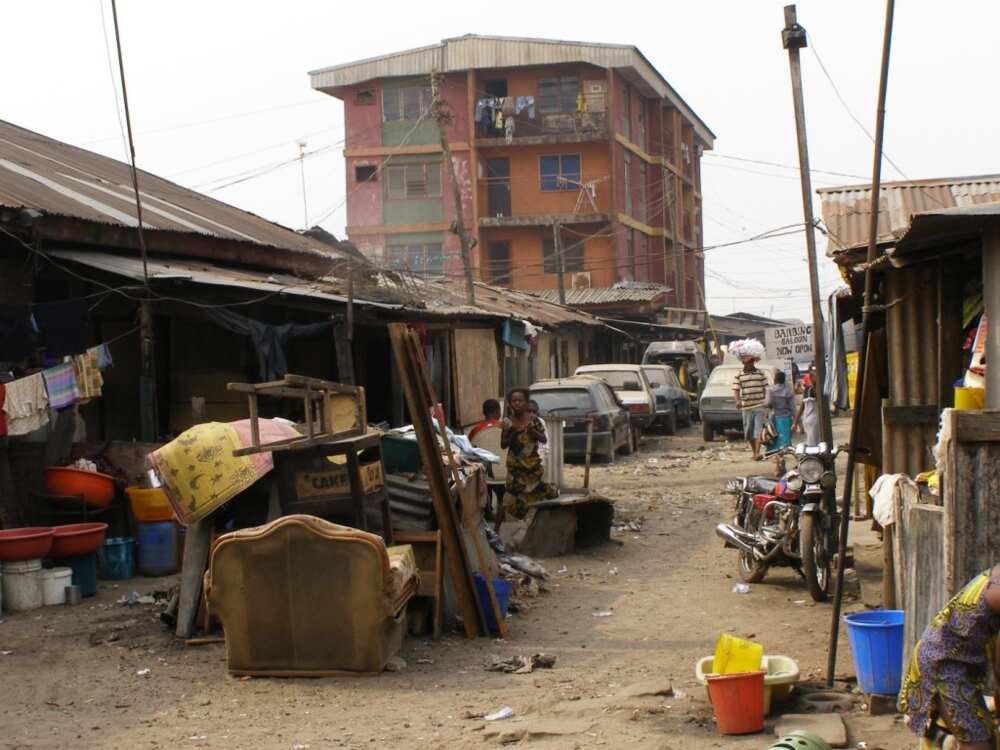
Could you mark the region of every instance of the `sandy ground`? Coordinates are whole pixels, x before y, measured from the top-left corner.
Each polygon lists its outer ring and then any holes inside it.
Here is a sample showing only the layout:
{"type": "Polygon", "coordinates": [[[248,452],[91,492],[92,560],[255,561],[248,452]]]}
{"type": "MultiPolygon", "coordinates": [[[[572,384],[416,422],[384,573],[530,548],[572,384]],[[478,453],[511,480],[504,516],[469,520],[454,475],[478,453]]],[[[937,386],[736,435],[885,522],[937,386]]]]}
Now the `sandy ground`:
{"type": "MultiPolygon", "coordinates": [[[[735,738],[718,736],[705,694],[692,674],[697,657],[709,654],[720,631],[759,640],[767,651],[796,658],[805,681],[818,682],[825,670],[831,607],[812,604],[802,583],[793,572],[779,569],[745,595],[732,592],[736,579],[735,552],[724,550],[712,529],[728,515],[732,498],[721,493],[726,478],[759,470],[741,444],[717,442],[705,449],[694,429],[674,438],[646,437],[638,455],[593,470],[593,485],[615,500],[620,518],[637,521],[642,530],[615,532],[616,544],[544,562],[553,577],[547,591],[528,601],[530,609],[511,617],[508,643],[450,635],[438,643],[409,638],[401,654],[408,666],[402,671],[368,678],[308,679],[234,679],[226,673],[224,646],[184,647],[161,629],[154,606],[117,606],[114,601],[126,594],[165,588],[166,579],[138,579],[118,585],[103,584],[97,598],[75,608],[60,607],[7,616],[0,626],[0,748],[366,748],[441,748],[514,742],[535,748],[633,747],[638,748],[712,747],[765,748],[773,741],[773,716],[764,735],[735,738]],[[528,655],[540,652],[558,657],[554,668],[520,676],[484,671],[487,655],[528,655]],[[510,720],[488,723],[477,717],[506,705],[515,711],[510,720]],[[672,686],[676,695],[648,695],[672,686]]],[[[851,742],[893,750],[914,744],[895,716],[868,717],[857,695],[854,709],[845,715],[851,742]]],[[[837,675],[852,676],[850,652],[842,631],[837,675]]],[[[864,607],[857,599],[847,602],[847,610],[864,607]]],[[[569,477],[580,477],[580,467],[571,467],[569,477]]]]}

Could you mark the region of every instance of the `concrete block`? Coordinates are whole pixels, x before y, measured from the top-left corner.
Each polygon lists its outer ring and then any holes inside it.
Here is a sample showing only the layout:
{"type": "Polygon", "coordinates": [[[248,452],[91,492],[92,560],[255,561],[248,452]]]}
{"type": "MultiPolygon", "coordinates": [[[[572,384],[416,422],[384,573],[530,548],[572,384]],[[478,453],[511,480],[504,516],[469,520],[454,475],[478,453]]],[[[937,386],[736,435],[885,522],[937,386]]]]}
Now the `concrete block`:
{"type": "Polygon", "coordinates": [[[780,717],[775,726],[775,734],[779,737],[784,737],[794,731],[806,731],[817,735],[834,748],[842,748],[848,745],[847,729],[840,714],[836,713],[828,713],[824,714],[789,714],[780,717]]]}

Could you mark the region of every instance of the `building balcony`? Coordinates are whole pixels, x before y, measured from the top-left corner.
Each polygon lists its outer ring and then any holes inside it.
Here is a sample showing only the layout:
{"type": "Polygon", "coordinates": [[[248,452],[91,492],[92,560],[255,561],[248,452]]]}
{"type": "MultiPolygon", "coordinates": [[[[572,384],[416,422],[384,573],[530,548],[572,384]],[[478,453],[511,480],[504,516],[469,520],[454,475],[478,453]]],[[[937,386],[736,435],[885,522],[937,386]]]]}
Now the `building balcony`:
{"type": "Polygon", "coordinates": [[[573,224],[583,224],[608,223],[611,219],[608,213],[569,213],[501,215],[479,217],[478,224],[480,228],[550,226],[555,222],[566,225],[573,224]]]}
{"type": "Polygon", "coordinates": [[[508,141],[506,127],[498,128],[494,125],[480,121],[476,121],[476,145],[482,148],[533,145],[558,144],[567,144],[605,140],[609,139],[609,133],[606,114],[602,112],[575,112],[529,116],[525,110],[511,118],[513,125],[510,141],[508,141]]]}

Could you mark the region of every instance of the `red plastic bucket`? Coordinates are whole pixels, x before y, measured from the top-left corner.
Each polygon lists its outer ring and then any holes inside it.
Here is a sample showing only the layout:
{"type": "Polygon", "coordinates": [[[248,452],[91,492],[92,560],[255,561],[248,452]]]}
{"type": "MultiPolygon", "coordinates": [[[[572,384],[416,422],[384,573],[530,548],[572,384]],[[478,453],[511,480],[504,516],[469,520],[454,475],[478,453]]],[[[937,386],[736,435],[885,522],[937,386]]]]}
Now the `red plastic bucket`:
{"type": "Polygon", "coordinates": [[[760,732],[764,727],[763,697],[764,689],[764,671],[707,676],[708,690],[715,714],[718,730],[723,734],[746,734],[760,732]]]}

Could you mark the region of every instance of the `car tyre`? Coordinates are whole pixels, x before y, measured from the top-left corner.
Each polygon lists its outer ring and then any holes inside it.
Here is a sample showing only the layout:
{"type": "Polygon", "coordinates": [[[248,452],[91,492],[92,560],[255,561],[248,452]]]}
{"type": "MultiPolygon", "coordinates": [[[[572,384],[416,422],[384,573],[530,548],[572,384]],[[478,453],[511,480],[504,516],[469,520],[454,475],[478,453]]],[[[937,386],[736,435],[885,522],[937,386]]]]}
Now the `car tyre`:
{"type": "Polygon", "coordinates": [[[664,418],[663,425],[663,433],[667,435],[672,435],[676,434],[677,426],[677,415],[676,411],[672,409],[664,418]]]}
{"type": "Polygon", "coordinates": [[[634,428],[630,426],[628,430],[626,443],[622,450],[622,455],[631,455],[636,451],[638,442],[634,428]]]}
{"type": "Polygon", "coordinates": [[[704,419],[702,423],[702,428],[703,438],[704,442],[713,442],[715,435],[715,429],[711,423],[704,419]]]}
{"type": "Polygon", "coordinates": [[[687,428],[692,426],[693,420],[691,407],[688,405],[685,410],[685,414],[683,418],[679,421],[680,426],[687,428]]]}

